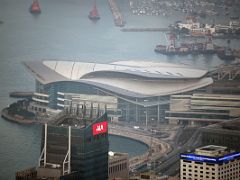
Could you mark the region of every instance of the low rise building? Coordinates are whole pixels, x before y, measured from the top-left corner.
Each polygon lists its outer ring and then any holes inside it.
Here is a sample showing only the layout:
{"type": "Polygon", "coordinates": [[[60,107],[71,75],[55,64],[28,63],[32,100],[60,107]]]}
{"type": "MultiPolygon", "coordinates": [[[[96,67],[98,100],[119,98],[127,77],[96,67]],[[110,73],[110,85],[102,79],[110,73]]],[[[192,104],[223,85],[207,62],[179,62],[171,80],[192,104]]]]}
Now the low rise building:
{"type": "Polygon", "coordinates": [[[204,124],[210,124],[218,122],[225,122],[240,116],[240,95],[220,94],[199,94],[197,93],[192,95],[172,95],[170,102],[170,110],[166,112],[166,119],[168,119],[170,124],[189,124],[194,125],[199,124],[203,125],[204,124]]]}
{"type": "Polygon", "coordinates": [[[146,171],[148,172],[143,172],[136,176],[134,176],[130,177],[130,180],[168,180],[168,176],[164,175],[165,176],[161,176],[161,177],[156,175],[155,172],[151,171],[146,171]]]}
{"type": "Polygon", "coordinates": [[[120,152],[115,153],[110,151],[109,153],[109,157],[108,166],[109,166],[108,171],[108,179],[111,180],[125,180],[129,179],[129,161],[128,154],[126,153],[118,153],[120,152]]]}
{"type": "Polygon", "coordinates": [[[236,180],[240,180],[240,171],[239,173],[240,165],[240,152],[229,151],[227,147],[221,146],[212,145],[208,145],[197,149],[192,153],[184,153],[180,155],[180,179],[183,180],[236,180]]]}

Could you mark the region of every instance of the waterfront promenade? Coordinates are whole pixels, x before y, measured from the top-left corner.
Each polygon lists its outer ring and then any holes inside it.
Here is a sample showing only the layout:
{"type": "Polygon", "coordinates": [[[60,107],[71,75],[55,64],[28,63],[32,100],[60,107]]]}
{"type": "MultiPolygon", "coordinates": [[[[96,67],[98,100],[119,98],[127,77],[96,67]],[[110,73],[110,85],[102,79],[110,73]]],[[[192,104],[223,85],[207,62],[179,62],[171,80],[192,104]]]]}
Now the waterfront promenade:
{"type": "Polygon", "coordinates": [[[134,157],[130,159],[129,164],[130,170],[132,170],[141,166],[145,164],[154,160],[154,159],[158,159],[171,151],[171,146],[167,143],[146,133],[139,131],[129,127],[125,127],[113,124],[110,124],[109,127],[109,134],[121,136],[134,139],[135,140],[139,141],[149,146],[149,151],[139,156],[134,157]]]}

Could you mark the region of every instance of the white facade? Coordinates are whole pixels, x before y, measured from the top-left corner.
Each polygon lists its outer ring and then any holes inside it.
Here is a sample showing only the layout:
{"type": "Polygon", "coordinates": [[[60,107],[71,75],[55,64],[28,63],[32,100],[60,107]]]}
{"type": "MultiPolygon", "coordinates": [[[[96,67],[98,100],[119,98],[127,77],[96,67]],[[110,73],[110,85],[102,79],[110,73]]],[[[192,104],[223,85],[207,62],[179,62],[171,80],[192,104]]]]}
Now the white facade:
{"type": "Polygon", "coordinates": [[[239,180],[240,178],[240,153],[235,153],[227,151],[227,148],[225,147],[209,145],[202,148],[196,150],[195,153],[191,154],[183,154],[181,155],[180,164],[180,179],[183,180],[239,180]]]}

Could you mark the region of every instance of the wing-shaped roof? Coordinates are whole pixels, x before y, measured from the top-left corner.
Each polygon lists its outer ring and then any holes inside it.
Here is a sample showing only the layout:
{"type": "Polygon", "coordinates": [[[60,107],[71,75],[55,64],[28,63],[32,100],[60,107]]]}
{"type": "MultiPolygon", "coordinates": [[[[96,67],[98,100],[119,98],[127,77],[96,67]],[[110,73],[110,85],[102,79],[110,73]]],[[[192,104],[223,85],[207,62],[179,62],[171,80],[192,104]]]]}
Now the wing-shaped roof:
{"type": "Polygon", "coordinates": [[[24,62],[25,65],[35,77],[39,81],[44,84],[54,83],[60,81],[73,81],[87,84],[114,92],[119,94],[136,97],[160,96],[180,93],[193,90],[199,88],[206,86],[212,83],[212,78],[207,78],[203,76],[208,72],[206,70],[194,69],[187,66],[174,64],[137,61],[121,61],[108,64],[103,64],[69,61],[44,61],[40,62],[24,62]]]}

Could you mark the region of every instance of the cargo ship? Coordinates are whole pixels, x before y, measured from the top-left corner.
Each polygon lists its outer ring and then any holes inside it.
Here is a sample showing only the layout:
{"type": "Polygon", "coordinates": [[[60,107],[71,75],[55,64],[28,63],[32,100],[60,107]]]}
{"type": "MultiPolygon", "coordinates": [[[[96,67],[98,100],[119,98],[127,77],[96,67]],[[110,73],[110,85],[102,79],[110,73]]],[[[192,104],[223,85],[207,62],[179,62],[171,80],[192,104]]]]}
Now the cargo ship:
{"type": "Polygon", "coordinates": [[[93,7],[91,11],[90,10],[88,17],[90,18],[88,19],[95,20],[99,20],[100,18],[96,5],[96,2],[95,2],[93,7]]]}
{"type": "Polygon", "coordinates": [[[35,14],[40,14],[41,12],[40,6],[38,0],[33,0],[33,1],[29,9],[30,13],[35,14]]]}
{"type": "Polygon", "coordinates": [[[201,42],[185,43],[181,43],[181,44],[177,46],[175,42],[175,37],[174,35],[170,35],[170,45],[156,45],[155,49],[155,52],[160,53],[166,55],[186,55],[193,54],[191,55],[206,54],[216,54],[217,52],[217,51],[213,43],[212,42],[211,37],[208,37],[206,41],[207,42],[201,42]]]}
{"type": "Polygon", "coordinates": [[[195,55],[202,54],[216,54],[217,52],[211,44],[197,43],[187,43],[189,44],[184,43],[177,47],[173,45],[165,46],[167,45],[157,45],[155,49],[155,52],[160,53],[166,55],[186,55],[191,54],[195,55]]]}

